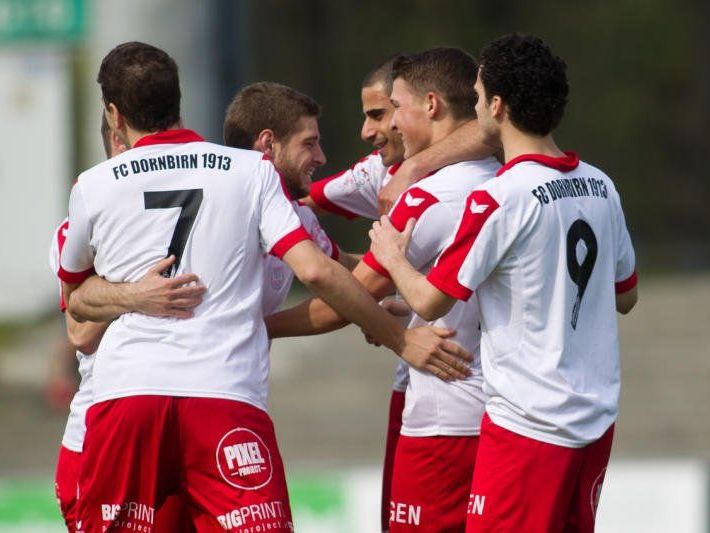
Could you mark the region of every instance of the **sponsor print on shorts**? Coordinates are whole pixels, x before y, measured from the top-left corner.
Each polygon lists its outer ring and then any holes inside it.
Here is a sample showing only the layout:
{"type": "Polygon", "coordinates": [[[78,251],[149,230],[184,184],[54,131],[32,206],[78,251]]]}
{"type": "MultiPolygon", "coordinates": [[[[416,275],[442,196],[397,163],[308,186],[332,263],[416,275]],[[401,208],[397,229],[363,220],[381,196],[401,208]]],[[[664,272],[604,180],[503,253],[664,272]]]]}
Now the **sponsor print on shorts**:
{"type": "Polygon", "coordinates": [[[261,533],[271,531],[294,531],[293,524],[289,515],[286,504],[281,501],[270,501],[256,504],[246,505],[232,510],[216,517],[221,526],[226,530],[234,531],[237,533],[261,533]]]}
{"type": "Polygon", "coordinates": [[[421,505],[414,505],[400,502],[390,501],[390,519],[389,517],[390,524],[402,524],[419,526],[421,523],[421,505]]]}
{"type": "MultiPolygon", "coordinates": [[[[115,528],[143,533],[151,533],[153,528],[155,509],[151,506],[137,502],[125,502],[121,504],[115,503],[101,504],[101,515],[104,523],[102,529],[104,531],[115,528]]],[[[77,530],[81,530],[81,522],[77,521],[77,530]]]]}
{"type": "Polygon", "coordinates": [[[261,438],[254,432],[245,428],[235,428],[224,435],[217,446],[216,455],[217,466],[220,473],[225,482],[234,487],[245,490],[255,490],[263,487],[271,481],[273,469],[270,451],[261,438]]]}
{"type": "Polygon", "coordinates": [[[467,510],[467,514],[472,515],[483,515],[486,497],[485,495],[474,494],[470,493],[469,500],[467,510]]]}

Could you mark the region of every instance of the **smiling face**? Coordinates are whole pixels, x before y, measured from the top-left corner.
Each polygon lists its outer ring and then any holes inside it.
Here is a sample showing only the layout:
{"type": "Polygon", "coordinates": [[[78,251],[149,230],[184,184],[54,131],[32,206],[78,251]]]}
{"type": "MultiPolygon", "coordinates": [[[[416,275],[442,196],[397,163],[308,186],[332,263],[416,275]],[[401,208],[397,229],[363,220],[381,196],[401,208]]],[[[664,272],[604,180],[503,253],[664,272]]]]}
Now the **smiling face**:
{"type": "Polygon", "coordinates": [[[405,160],[431,145],[431,121],[427,115],[427,100],[415,92],[409,84],[401,78],[394,79],[391,101],[394,107],[391,123],[391,128],[400,134],[403,142],[405,160]]]}
{"type": "Polygon", "coordinates": [[[379,151],[384,165],[389,166],[402,161],[404,153],[401,136],[397,132],[392,130],[390,126],[391,119],[394,109],[390,100],[389,94],[386,93],[384,83],[377,83],[370,86],[363,87],[361,94],[363,111],[365,117],[361,131],[361,138],[372,145],[379,151]]]}
{"type": "Polygon", "coordinates": [[[316,168],[326,163],[326,158],[320,146],[320,137],[317,118],[304,116],[298,120],[295,132],[284,141],[273,141],[273,160],[275,166],[283,176],[289,193],[294,200],[308,195],[313,173],[316,168]]]}

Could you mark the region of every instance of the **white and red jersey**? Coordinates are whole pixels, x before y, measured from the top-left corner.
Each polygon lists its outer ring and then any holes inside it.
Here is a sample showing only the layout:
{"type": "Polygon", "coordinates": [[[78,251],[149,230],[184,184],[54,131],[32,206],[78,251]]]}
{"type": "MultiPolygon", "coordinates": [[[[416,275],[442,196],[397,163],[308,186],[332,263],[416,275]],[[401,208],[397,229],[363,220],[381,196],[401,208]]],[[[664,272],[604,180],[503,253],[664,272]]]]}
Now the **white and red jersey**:
{"type": "MultiPolygon", "coordinates": [[[[86,432],[85,417],[86,411],[91,405],[93,401],[92,378],[93,356],[88,356],[77,351],[76,355],[78,362],[78,371],[80,375],[79,387],[70,404],[70,411],[62,440],[62,446],[74,452],[82,452],[84,437],[86,432]]],[[[60,266],[60,256],[66,238],[68,227],[68,219],[65,219],[54,232],[49,251],[49,265],[54,275],[58,274],[60,266]]],[[[60,284],[59,291],[60,309],[63,313],[66,310],[60,284]]]]}
{"type": "Polygon", "coordinates": [[[401,164],[395,164],[388,167],[384,165],[379,152],[375,151],[360,160],[350,168],[337,174],[322,179],[312,183],[310,190],[310,197],[321,208],[331,213],[352,219],[358,216],[373,220],[379,219],[378,202],[378,196],[380,191],[389,181],[401,164]]]}
{"type": "MultiPolygon", "coordinates": [[[[265,258],[264,277],[264,291],[262,303],[263,315],[268,316],[279,310],[285,301],[290,290],[294,275],[290,267],[274,255],[267,254],[265,258]]],[[[318,247],[328,256],[337,261],[339,256],[339,249],[334,240],[324,231],[312,209],[293,200],[293,206],[304,228],[318,247]]]]}
{"type": "MultiPolygon", "coordinates": [[[[416,222],[406,256],[414,268],[423,273],[427,273],[453,233],[467,196],[474,189],[494,176],[500,165],[493,157],[479,161],[469,161],[447,166],[408,188],[399,198],[389,214],[393,225],[401,231],[409,219],[414,218],[416,222]]],[[[417,437],[444,435],[460,436],[478,434],[486,398],[482,390],[483,380],[479,358],[475,357],[472,367],[473,375],[466,379],[447,383],[428,372],[410,368],[401,435],[417,437]]],[[[408,327],[415,327],[427,324],[454,329],[457,333],[453,340],[473,354],[479,354],[480,336],[478,306],[474,299],[467,302],[458,302],[447,315],[433,322],[427,322],[415,314],[408,327]]],[[[362,260],[382,275],[390,275],[377,261],[369,251],[362,260]]]]}
{"type": "Polygon", "coordinates": [[[111,282],[137,281],[159,260],[172,253],[178,258],[171,273],[196,272],[208,289],[202,303],[195,310],[193,318],[185,320],[151,317],[134,313],[123,315],[111,324],[104,336],[94,362],[94,402],[135,395],[162,395],[223,398],[243,401],[265,410],[269,364],[267,336],[262,316],[263,252],[282,257],[294,244],[309,238],[285,193],[272,163],[257,152],[225,147],[207,142],[190,130],[170,130],[141,138],[132,149],[81,174],[70,198],[69,232],[61,258],[60,278],[69,283],[81,282],[93,269],[111,282]]]}
{"type": "Polygon", "coordinates": [[[467,300],[475,289],[481,310],[482,354],[486,393],[490,396],[486,409],[495,424],[521,435],[560,446],[581,447],[601,437],[617,417],[619,389],[619,353],[615,293],[629,290],[636,284],[635,257],[617,192],[610,178],[569,151],[565,157],[556,158],[529,154],[511,160],[498,172],[499,177],[484,184],[470,195],[454,237],[428,276],[429,281],[451,297],[467,300]]]}

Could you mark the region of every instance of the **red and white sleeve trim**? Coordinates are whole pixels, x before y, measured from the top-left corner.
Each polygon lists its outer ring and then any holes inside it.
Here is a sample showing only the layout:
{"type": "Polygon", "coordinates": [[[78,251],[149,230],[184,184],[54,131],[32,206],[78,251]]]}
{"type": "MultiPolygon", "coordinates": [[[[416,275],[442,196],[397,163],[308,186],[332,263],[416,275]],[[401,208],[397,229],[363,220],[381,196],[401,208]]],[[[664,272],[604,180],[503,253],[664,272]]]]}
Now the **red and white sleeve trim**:
{"type": "Polygon", "coordinates": [[[331,181],[339,178],[348,171],[346,170],[335,175],[321,179],[311,184],[309,194],[314,203],[324,210],[336,215],[341,216],[349,220],[356,219],[358,215],[334,203],[326,197],[325,188],[331,181]]]}
{"type": "MultiPolygon", "coordinates": [[[[400,198],[389,215],[392,225],[400,232],[404,230],[408,221],[413,218],[418,221],[424,212],[433,205],[439,202],[438,198],[429,192],[418,187],[410,187],[400,198]]],[[[363,261],[376,271],[382,275],[389,278],[390,274],[385,268],[381,266],[370,250],[363,257],[363,261]]]]}
{"type": "Polygon", "coordinates": [[[622,294],[634,288],[638,284],[638,279],[637,272],[634,270],[630,277],[625,280],[615,283],[615,290],[616,294],[622,294]]]}
{"type": "Polygon", "coordinates": [[[463,300],[468,300],[473,293],[471,289],[459,283],[458,276],[462,266],[487,220],[500,206],[486,190],[475,190],[469,195],[464,212],[453,242],[443,251],[427,278],[436,287],[443,292],[452,297],[463,300]]]}
{"type": "Polygon", "coordinates": [[[67,283],[74,284],[78,284],[82,282],[89,277],[96,273],[93,267],[84,271],[80,272],[72,272],[65,270],[61,265],[57,274],[59,278],[63,281],[67,283]]]}
{"type": "Polygon", "coordinates": [[[310,236],[302,225],[301,226],[282,237],[271,249],[269,253],[281,259],[293,246],[302,241],[307,240],[311,240],[310,236]]]}

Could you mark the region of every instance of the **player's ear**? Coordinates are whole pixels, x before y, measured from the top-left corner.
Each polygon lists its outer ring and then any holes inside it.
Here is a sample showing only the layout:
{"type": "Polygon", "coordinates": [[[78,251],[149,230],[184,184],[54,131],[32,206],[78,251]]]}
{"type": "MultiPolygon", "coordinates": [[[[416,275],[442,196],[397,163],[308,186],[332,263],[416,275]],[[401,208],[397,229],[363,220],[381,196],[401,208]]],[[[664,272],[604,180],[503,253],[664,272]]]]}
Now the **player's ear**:
{"type": "Polygon", "coordinates": [[[257,137],[256,141],[254,142],[253,149],[257,150],[263,153],[268,157],[273,159],[274,143],[274,135],[273,131],[269,129],[266,129],[261,131],[257,137]]]}
{"type": "Polygon", "coordinates": [[[430,119],[436,116],[440,111],[442,104],[438,97],[435,93],[430,91],[425,96],[425,110],[427,115],[430,119]]]}
{"type": "Polygon", "coordinates": [[[122,130],[125,126],[125,120],[114,103],[110,103],[106,105],[105,112],[106,119],[110,129],[113,131],[118,131],[122,130]]]}
{"type": "Polygon", "coordinates": [[[501,119],[504,117],[504,113],[507,112],[507,107],[502,100],[500,96],[495,95],[491,99],[489,106],[491,113],[492,118],[501,119]]]}

